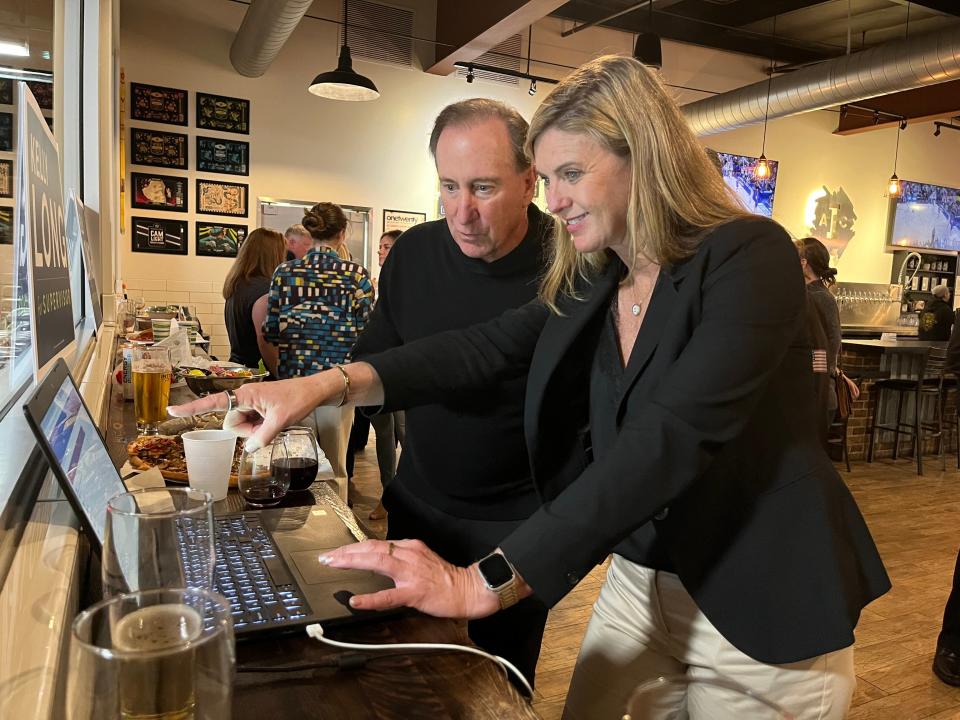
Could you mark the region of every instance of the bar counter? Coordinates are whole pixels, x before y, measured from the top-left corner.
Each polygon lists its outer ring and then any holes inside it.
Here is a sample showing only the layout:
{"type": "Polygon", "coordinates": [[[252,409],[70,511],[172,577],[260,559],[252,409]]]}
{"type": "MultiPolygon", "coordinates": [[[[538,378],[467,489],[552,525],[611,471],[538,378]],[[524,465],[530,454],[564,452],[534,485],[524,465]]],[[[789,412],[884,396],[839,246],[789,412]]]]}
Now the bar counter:
{"type": "MultiPolygon", "coordinates": [[[[933,347],[945,347],[947,343],[912,339],[882,340],[877,339],[843,338],[840,366],[849,377],[858,381],[861,391],[860,397],[854,404],[848,423],[848,449],[850,460],[866,460],[869,435],[876,396],[874,389],[874,381],[881,378],[903,377],[909,374],[911,367],[933,347]]],[[[875,444],[874,459],[892,457],[893,445],[892,433],[880,433],[875,444]]],[[[890,424],[895,414],[895,407],[881,407],[880,422],[890,424]]],[[[906,458],[911,455],[909,438],[901,437],[900,457],[906,458]]],[[[943,414],[955,413],[955,395],[950,393],[943,414]]],[[[928,439],[925,451],[932,452],[936,449],[936,441],[928,439]]],[[[952,436],[948,436],[945,452],[949,453],[953,449],[952,436]]],[[[905,406],[903,418],[912,418],[912,411],[905,406]]]]}

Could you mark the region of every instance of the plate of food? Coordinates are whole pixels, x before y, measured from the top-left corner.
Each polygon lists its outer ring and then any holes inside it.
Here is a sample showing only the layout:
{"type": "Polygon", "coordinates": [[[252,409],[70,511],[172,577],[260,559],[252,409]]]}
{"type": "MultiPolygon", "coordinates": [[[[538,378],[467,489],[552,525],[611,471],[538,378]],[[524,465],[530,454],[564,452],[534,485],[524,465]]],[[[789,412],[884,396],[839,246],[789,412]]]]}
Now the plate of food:
{"type": "MultiPolygon", "coordinates": [[[[142,472],[156,466],[165,480],[187,484],[188,478],[183,442],[180,435],[148,435],[139,437],[127,445],[128,457],[131,467],[142,472]]],[[[236,444],[229,482],[230,486],[236,487],[238,470],[243,446],[243,439],[238,437],[236,444]]]]}
{"type": "Polygon", "coordinates": [[[237,363],[219,362],[211,364],[205,368],[194,368],[183,366],[177,368],[177,376],[184,380],[191,391],[200,396],[216,392],[235,389],[248,382],[258,382],[267,377],[268,373],[245,367],[237,363]]]}

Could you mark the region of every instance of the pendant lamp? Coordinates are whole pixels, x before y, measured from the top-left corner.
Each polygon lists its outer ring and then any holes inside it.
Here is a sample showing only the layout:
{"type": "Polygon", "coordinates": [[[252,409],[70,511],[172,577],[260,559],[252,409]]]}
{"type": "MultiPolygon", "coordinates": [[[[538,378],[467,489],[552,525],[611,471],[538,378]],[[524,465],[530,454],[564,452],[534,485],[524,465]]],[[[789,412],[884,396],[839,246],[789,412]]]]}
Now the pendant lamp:
{"type": "MultiPolygon", "coordinates": [[[[759,180],[764,180],[770,178],[771,170],[768,160],[765,156],[765,143],[768,123],[769,105],[772,79],[774,71],[774,59],[771,53],[771,61],[768,79],[768,84],[766,100],[766,105],[763,128],[763,136],[761,153],[757,163],[754,168],[754,177],[759,180]]],[[[773,21],[773,30],[772,34],[774,43],[776,39],[776,30],[777,16],[775,15],[773,21]]]]}
{"type": "Polygon", "coordinates": [[[309,92],[320,97],[337,100],[354,101],[362,101],[373,100],[381,96],[373,81],[353,70],[350,52],[347,41],[348,25],[348,1],[344,0],[344,42],[340,50],[338,65],[335,70],[319,74],[312,82],[308,88],[309,92]]]}
{"type": "Polygon", "coordinates": [[[897,197],[900,195],[901,189],[900,181],[896,173],[898,157],[900,133],[905,124],[905,120],[898,123],[895,150],[894,169],[893,173],[888,182],[888,193],[890,197],[897,197]]]}

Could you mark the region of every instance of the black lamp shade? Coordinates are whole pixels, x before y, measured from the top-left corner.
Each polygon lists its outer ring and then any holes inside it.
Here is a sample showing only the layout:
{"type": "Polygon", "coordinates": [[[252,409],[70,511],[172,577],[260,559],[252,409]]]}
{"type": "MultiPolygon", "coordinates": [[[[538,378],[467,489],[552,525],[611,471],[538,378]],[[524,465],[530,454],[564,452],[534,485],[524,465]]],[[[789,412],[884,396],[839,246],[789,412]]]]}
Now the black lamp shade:
{"type": "Polygon", "coordinates": [[[654,33],[639,33],[635,45],[633,57],[645,65],[660,69],[662,66],[662,57],[660,37],[654,33]]]}
{"type": "Polygon", "coordinates": [[[330,99],[353,101],[363,101],[377,99],[380,94],[375,84],[368,78],[357,73],[353,70],[349,47],[345,45],[341,47],[338,66],[335,70],[319,74],[313,81],[308,89],[311,94],[330,99]]]}

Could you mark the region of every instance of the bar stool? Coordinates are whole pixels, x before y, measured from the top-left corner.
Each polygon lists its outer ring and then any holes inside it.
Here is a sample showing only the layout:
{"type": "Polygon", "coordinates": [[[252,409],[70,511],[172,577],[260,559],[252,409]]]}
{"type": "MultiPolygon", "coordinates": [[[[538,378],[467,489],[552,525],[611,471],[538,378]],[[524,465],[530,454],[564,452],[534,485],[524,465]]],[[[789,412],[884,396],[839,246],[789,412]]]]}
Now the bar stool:
{"type": "Polygon", "coordinates": [[[868,462],[872,462],[877,433],[883,431],[894,432],[893,460],[898,458],[901,433],[911,435],[918,476],[923,474],[923,444],[926,436],[936,437],[942,465],[945,470],[943,423],[943,396],[946,348],[932,347],[925,353],[912,353],[904,351],[886,353],[891,369],[891,378],[876,381],[873,386],[876,393],[867,458],[868,462]],[[893,392],[897,394],[897,408],[895,421],[891,426],[878,423],[879,412],[884,394],[893,392]],[[904,397],[913,400],[913,422],[903,422],[904,397]],[[928,421],[923,419],[924,400],[934,400],[933,418],[928,421]]]}

